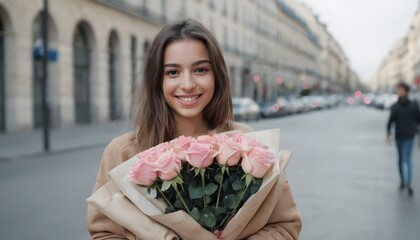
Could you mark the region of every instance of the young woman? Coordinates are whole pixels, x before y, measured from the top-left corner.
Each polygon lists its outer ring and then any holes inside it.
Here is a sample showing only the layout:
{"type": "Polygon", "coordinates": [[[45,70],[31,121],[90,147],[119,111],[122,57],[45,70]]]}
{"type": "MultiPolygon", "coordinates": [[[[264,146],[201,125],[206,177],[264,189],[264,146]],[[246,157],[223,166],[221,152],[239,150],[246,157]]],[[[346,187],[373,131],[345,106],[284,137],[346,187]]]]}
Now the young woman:
{"type": "MultiPolygon", "coordinates": [[[[233,130],[250,131],[248,127],[234,122],[233,118],[229,79],[223,55],[216,40],[204,26],[193,20],[184,20],[166,26],[159,32],[152,44],[145,62],[143,79],[133,116],[134,132],[126,134],[115,139],[106,147],[100,165],[94,191],[98,189],[108,181],[107,174],[113,168],[132,157],[139,152],[161,143],[175,138],[181,135],[190,136],[196,136],[233,130]]],[[[260,209],[261,213],[268,212],[269,224],[258,228],[258,224],[246,228],[248,239],[297,239],[301,228],[301,221],[286,180],[280,187],[281,195],[281,201],[270,209],[260,209]]],[[[141,239],[141,236],[136,236],[128,230],[118,225],[93,207],[89,205],[87,220],[91,239],[141,239]]]]}

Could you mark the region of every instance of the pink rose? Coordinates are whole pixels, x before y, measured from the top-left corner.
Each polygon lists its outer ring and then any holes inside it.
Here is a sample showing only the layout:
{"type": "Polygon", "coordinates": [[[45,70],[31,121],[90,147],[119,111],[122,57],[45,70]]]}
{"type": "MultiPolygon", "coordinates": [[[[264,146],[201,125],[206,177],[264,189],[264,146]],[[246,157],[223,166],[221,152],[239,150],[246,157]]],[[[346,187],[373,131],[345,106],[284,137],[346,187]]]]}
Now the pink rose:
{"type": "Polygon", "coordinates": [[[129,177],[130,180],[137,184],[139,184],[145,186],[149,186],[153,184],[156,180],[158,176],[158,174],[154,167],[153,160],[158,156],[156,153],[155,149],[150,149],[147,151],[141,152],[141,153],[137,155],[138,159],[138,161],[133,165],[132,165],[129,177]]]}
{"type": "Polygon", "coordinates": [[[238,164],[240,160],[242,155],[241,146],[241,142],[244,135],[239,133],[234,133],[232,134],[220,134],[215,136],[218,141],[219,141],[220,147],[220,151],[219,155],[217,155],[216,159],[217,161],[220,165],[224,165],[233,166],[238,164]]]}
{"type": "Polygon", "coordinates": [[[243,136],[241,139],[241,149],[244,154],[248,154],[252,149],[256,147],[260,147],[263,148],[264,146],[262,143],[253,137],[244,135],[243,136]]]}
{"type": "Polygon", "coordinates": [[[191,137],[189,137],[181,136],[171,141],[170,144],[172,147],[175,153],[177,158],[181,160],[185,160],[186,158],[185,153],[184,153],[190,146],[190,145],[195,139],[191,137]]]}
{"type": "Polygon", "coordinates": [[[177,159],[176,155],[172,149],[169,149],[163,153],[155,160],[153,165],[155,170],[158,171],[159,178],[163,180],[171,180],[175,178],[179,173],[181,168],[181,160],[177,159]]]}
{"type": "Polygon", "coordinates": [[[262,147],[255,147],[247,154],[245,154],[243,159],[242,160],[241,165],[244,172],[257,178],[261,178],[265,175],[269,168],[273,165],[275,161],[275,157],[273,153],[270,151],[262,147]]]}
{"type": "Polygon", "coordinates": [[[203,168],[207,167],[213,163],[213,160],[219,152],[219,146],[217,142],[213,137],[209,136],[199,136],[197,140],[191,143],[189,148],[185,151],[186,157],[187,162],[194,167],[199,168],[203,168]]]}

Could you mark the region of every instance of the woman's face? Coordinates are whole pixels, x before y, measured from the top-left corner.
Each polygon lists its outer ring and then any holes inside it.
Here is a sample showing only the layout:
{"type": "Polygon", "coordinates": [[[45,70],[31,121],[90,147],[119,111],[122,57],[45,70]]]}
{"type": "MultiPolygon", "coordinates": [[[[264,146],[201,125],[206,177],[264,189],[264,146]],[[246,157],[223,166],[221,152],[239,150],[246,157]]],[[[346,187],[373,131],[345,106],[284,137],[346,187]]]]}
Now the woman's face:
{"type": "Polygon", "coordinates": [[[203,43],[197,40],[191,39],[186,39],[170,43],[166,48],[164,53],[163,88],[164,97],[166,101],[171,108],[176,119],[193,119],[198,118],[202,119],[203,114],[203,110],[211,100],[214,94],[215,84],[214,74],[207,49],[203,43]]]}

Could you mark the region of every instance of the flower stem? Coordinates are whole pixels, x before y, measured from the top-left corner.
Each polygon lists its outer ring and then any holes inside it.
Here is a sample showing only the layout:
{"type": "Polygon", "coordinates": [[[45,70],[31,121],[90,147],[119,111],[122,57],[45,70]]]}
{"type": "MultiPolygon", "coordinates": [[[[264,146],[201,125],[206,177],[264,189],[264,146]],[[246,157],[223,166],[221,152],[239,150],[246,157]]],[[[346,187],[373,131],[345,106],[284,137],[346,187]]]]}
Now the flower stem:
{"type": "MultiPolygon", "coordinates": [[[[200,173],[202,182],[202,187],[204,193],[205,191],[204,192],[205,187],[205,180],[204,173],[205,169],[200,169],[200,173]]],[[[204,198],[203,196],[204,204],[204,208],[207,208],[206,197],[205,192],[204,194],[204,198]]]]}
{"type": "Polygon", "coordinates": [[[242,193],[240,198],[239,201],[238,201],[236,206],[232,213],[235,214],[239,206],[241,201],[242,201],[243,197],[249,186],[251,181],[254,177],[253,177],[249,175],[247,175],[246,178],[246,186],[243,192],[242,193]]]}
{"type": "Polygon", "coordinates": [[[158,186],[156,186],[159,192],[162,196],[166,202],[170,207],[174,208],[174,207],[171,203],[167,198],[163,192],[161,190],[160,186],[156,185],[158,186]]]}
{"type": "Polygon", "coordinates": [[[225,166],[222,166],[221,170],[222,174],[221,179],[219,184],[219,188],[216,204],[216,209],[218,208],[220,197],[221,191],[223,184],[224,170],[225,166]]]}
{"type": "Polygon", "coordinates": [[[184,199],[179,191],[177,187],[174,187],[174,188],[178,195],[184,207],[187,211],[190,216],[191,214],[191,213],[186,203],[185,203],[184,199]]]}

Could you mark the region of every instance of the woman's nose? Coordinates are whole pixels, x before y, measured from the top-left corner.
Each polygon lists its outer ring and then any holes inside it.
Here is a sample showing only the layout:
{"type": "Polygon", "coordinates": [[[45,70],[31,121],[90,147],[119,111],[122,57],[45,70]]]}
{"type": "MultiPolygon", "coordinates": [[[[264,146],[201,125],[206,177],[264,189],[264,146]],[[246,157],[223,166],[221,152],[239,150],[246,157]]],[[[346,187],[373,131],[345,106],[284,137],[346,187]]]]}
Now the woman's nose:
{"type": "Polygon", "coordinates": [[[181,84],[181,88],[185,91],[190,91],[194,89],[195,87],[195,83],[192,75],[188,73],[187,73],[182,76],[184,76],[181,84]]]}

